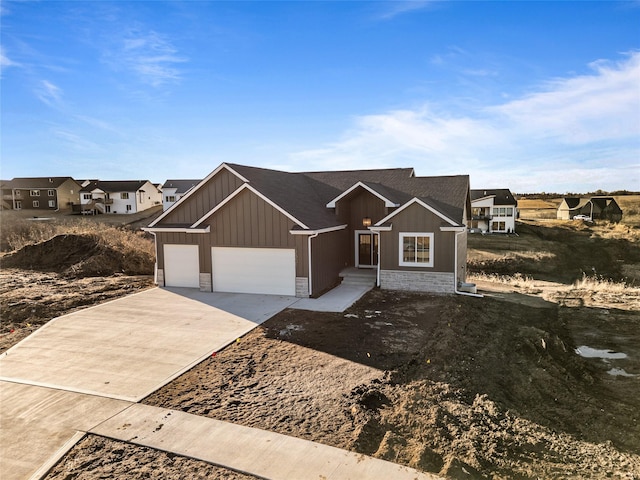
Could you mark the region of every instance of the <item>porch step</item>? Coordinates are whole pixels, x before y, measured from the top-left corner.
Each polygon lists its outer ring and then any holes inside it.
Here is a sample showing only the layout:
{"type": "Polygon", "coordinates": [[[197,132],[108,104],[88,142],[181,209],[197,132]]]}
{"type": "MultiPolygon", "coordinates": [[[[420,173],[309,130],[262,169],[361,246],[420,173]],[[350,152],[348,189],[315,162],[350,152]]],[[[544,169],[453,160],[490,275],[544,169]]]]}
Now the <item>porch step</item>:
{"type": "Polygon", "coordinates": [[[365,269],[349,268],[342,271],[339,275],[342,279],[342,284],[347,285],[354,285],[374,287],[376,283],[377,274],[375,269],[365,269]]]}

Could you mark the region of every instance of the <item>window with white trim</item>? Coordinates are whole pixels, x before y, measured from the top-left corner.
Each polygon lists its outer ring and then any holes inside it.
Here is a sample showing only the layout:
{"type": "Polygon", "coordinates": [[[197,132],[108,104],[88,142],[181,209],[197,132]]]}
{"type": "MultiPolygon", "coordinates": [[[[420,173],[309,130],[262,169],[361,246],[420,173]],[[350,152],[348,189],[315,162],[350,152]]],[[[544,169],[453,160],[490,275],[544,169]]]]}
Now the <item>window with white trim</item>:
{"type": "Polygon", "coordinates": [[[35,200],[32,202],[32,206],[35,208],[38,208],[39,206],[39,201],[35,200]]]}
{"type": "Polygon", "coordinates": [[[123,192],[120,194],[120,198],[123,199],[129,199],[129,193],[127,192],[123,192]]]}
{"type": "Polygon", "coordinates": [[[55,196],[55,190],[53,189],[49,189],[48,192],[48,196],[55,196]]]}
{"type": "Polygon", "coordinates": [[[50,200],[49,199],[48,204],[50,208],[55,208],[56,204],[55,206],[55,200],[50,200]]]}
{"type": "Polygon", "coordinates": [[[36,196],[40,196],[40,191],[38,190],[30,190],[30,196],[32,197],[36,196]]]}
{"type": "Polygon", "coordinates": [[[126,206],[126,210],[127,212],[132,211],[132,205],[128,204],[126,206]]]}
{"type": "Polygon", "coordinates": [[[88,193],[84,193],[86,194],[83,194],[83,199],[86,200],[91,200],[92,198],[92,194],[88,193]]]}
{"type": "Polygon", "coordinates": [[[168,202],[174,202],[176,201],[176,197],[174,196],[165,196],[165,201],[168,202]]]}
{"type": "Polygon", "coordinates": [[[433,245],[434,233],[427,233],[401,232],[399,235],[399,265],[413,267],[433,267],[433,245]]]}

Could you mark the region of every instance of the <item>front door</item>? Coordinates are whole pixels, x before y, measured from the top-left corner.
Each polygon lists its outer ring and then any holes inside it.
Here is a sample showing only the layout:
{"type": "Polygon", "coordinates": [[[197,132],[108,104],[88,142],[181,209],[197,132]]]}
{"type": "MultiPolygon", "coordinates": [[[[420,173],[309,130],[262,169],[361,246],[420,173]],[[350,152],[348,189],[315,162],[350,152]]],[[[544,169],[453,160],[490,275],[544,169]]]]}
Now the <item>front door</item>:
{"type": "Polygon", "coordinates": [[[373,268],[377,266],[378,262],[378,235],[374,234],[369,231],[356,231],[355,254],[355,265],[359,268],[373,268]]]}

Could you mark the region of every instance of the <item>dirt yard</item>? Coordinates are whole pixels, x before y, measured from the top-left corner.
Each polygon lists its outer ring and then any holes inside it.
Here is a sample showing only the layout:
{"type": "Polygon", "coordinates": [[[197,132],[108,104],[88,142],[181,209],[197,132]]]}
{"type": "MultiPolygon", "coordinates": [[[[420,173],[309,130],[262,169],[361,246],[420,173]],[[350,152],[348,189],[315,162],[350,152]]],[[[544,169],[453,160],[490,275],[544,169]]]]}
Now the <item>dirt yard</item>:
{"type": "MultiPolygon", "coordinates": [[[[471,240],[470,265],[481,274],[474,279],[485,294],[484,298],[411,294],[373,290],[344,314],[286,310],[143,401],[151,404],[287,434],[371,455],[451,478],[532,479],[640,479],[640,288],[604,280],[605,273],[616,279],[625,278],[625,268],[639,263],[637,231],[570,225],[566,227],[531,224],[517,237],[498,238],[492,245],[487,237],[471,240]],[[570,282],[581,277],[584,267],[597,265],[599,277],[570,286],[570,282]],[[573,267],[571,280],[556,264],[561,252],[571,252],[562,262],[573,267]],[[591,243],[606,259],[584,258],[591,243]]],[[[149,286],[151,277],[124,276],[74,278],[49,272],[2,269],[0,298],[3,320],[0,348],[5,349],[49,319],[61,313],[149,286]]],[[[248,480],[252,477],[174,455],[90,436],[74,447],[49,474],[47,479],[94,478],[218,478],[248,480]]]]}

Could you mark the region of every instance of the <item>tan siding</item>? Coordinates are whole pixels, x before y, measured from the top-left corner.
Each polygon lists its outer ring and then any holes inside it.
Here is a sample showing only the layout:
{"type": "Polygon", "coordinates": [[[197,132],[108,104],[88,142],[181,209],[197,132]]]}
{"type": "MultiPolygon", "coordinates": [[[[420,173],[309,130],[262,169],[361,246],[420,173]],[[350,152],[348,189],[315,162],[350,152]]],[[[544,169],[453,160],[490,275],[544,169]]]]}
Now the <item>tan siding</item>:
{"type": "Polygon", "coordinates": [[[194,223],[244,183],[239,178],[225,169],[222,169],[204,185],[202,186],[181,204],[167,215],[158,225],[169,224],[190,224],[194,223]]]}
{"type": "Polygon", "coordinates": [[[419,232],[434,233],[433,249],[434,257],[434,267],[423,269],[436,272],[453,272],[454,266],[454,238],[455,232],[440,232],[440,226],[444,225],[442,219],[419,205],[413,204],[391,219],[393,229],[389,232],[381,232],[381,270],[406,270],[411,271],[424,270],[416,267],[399,267],[399,232],[419,232]]]}

